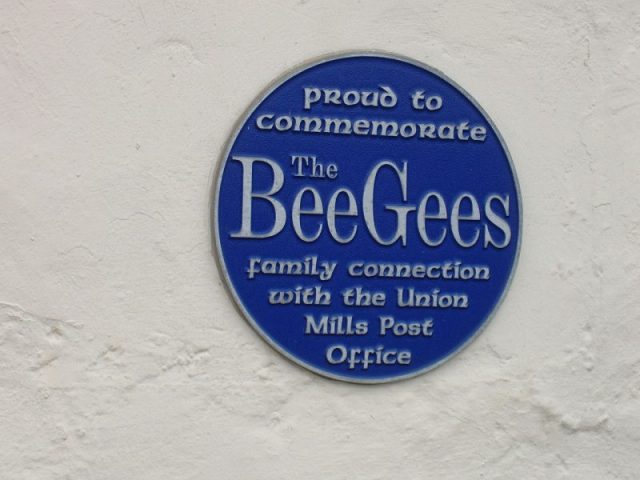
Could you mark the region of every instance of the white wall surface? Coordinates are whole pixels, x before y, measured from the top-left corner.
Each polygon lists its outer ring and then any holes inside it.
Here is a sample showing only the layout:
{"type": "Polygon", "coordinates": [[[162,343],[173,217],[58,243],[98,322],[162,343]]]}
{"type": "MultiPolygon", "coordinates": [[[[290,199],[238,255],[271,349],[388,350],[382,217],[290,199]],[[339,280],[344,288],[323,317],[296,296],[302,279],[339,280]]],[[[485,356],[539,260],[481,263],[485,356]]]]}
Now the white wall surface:
{"type": "Polygon", "coordinates": [[[200,480],[211,479],[638,479],[640,465],[640,3],[632,1],[294,1],[0,0],[0,479],[200,480]],[[209,192],[213,169],[232,126],[254,97],[273,79],[304,60],[336,51],[374,48],[409,56],[443,71],[474,96],[494,120],[509,146],[522,189],[524,224],[521,257],[510,293],[487,329],[472,345],[440,368],[412,380],[378,386],[358,386],[324,379],[290,363],[264,343],[235,310],[212,258],[209,228],[209,192]]]}

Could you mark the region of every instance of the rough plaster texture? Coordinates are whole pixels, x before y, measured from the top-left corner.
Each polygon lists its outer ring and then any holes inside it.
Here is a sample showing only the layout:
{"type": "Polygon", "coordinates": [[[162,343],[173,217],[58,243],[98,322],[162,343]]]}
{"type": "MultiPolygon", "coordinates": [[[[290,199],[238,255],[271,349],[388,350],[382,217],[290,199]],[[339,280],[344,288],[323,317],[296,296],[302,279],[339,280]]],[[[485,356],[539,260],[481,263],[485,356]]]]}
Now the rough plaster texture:
{"type": "Polygon", "coordinates": [[[636,1],[401,2],[397,1],[19,1],[3,0],[0,21],[0,423],[0,479],[359,479],[638,479],[640,474],[640,135],[640,4],[636,1]],[[524,226],[521,258],[511,290],[491,325],[469,348],[443,366],[413,380],[381,386],[356,386],[323,379],[288,362],[262,342],[235,310],[222,285],[210,252],[209,193],[212,172],[232,124],[262,88],[289,68],[318,54],[373,47],[410,56],[444,71],[477,98],[499,127],[512,153],[523,193],[524,226]]]}

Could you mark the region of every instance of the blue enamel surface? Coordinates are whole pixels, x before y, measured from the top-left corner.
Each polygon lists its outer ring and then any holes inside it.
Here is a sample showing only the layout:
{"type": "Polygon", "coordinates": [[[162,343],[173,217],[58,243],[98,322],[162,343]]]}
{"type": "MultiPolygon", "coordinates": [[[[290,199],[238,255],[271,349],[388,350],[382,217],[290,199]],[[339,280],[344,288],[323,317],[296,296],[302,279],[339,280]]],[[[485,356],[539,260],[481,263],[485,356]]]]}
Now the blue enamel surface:
{"type": "MultiPolygon", "coordinates": [[[[509,157],[491,123],[466,95],[439,75],[407,61],[383,56],[366,55],[332,59],[306,68],[274,88],[245,118],[223,161],[216,196],[217,216],[215,226],[221,263],[237,302],[254,327],[281,352],[315,371],[331,377],[355,381],[374,382],[410,376],[434,366],[460,349],[482,328],[498,304],[508,284],[516,260],[520,233],[520,200],[509,157]],[[408,215],[407,245],[381,246],[369,234],[362,215],[362,196],[365,180],[376,163],[382,160],[394,161],[400,168],[406,160],[408,167],[407,204],[417,205],[424,194],[435,190],[445,199],[449,215],[455,198],[466,191],[478,199],[481,217],[480,222],[461,222],[461,236],[468,238],[480,227],[480,240],[473,248],[463,248],[455,242],[448,221],[429,223],[434,236],[440,225],[448,229],[443,245],[431,248],[422,241],[416,227],[416,211],[408,215]],[[358,119],[383,119],[407,122],[460,123],[486,126],[487,136],[483,142],[407,138],[266,131],[256,128],[256,118],[265,113],[358,119]],[[281,233],[267,239],[241,239],[230,236],[240,229],[242,200],[242,165],[231,158],[235,156],[267,157],[281,165],[285,179],[283,188],[274,196],[287,208],[287,222],[281,233]],[[291,220],[291,205],[300,188],[311,186],[320,192],[325,210],[329,197],[339,188],[349,188],[357,199],[359,216],[341,219],[339,224],[345,233],[353,222],[359,227],[354,241],[342,246],[328,234],[325,216],[306,216],[301,223],[310,232],[316,224],[324,225],[320,239],[309,244],[296,237],[291,220]],[[345,268],[352,261],[420,264],[461,261],[461,265],[487,265],[490,269],[490,280],[351,278],[345,268]],[[304,110],[304,87],[375,90],[382,84],[391,87],[399,99],[394,109],[316,104],[309,110],[304,110]],[[338,262],[333,278],[325,283],[314,277],[257,275],[253,280],[247,277],[248,258],[303,259],[309,256],[338,262]],[[412,363],[349,368],[348,363],[330,364],[326,358],[326,349],[335,344],[365,348],[382,345],[386,349],[410,349],[412,363]],[[437,287],[442,292],[468,294],[469,308],[401,308],[395,305],[398,286],[428,292],[437,287]],[[343,314],[370,321],[367,335],[305,335],[306,315],[343,314]],[[493,193],[509,199],[509,215],[503,214],[511,230],[511,240],[506,248],[483,247],[484,223],[497,241],[504,239],[502,231],[485,219],[484,200],[493,193]],[[332,292],[332,305],[269,305],[269,290],[318,285],[332,292]],[[400,320],[434,319],[432,336],[379,336],[378,316],[391,315],[400,320]],[[312,154],[322,163],[335,163],[339,168],[336,180],[292,177],[291,154],[312,154]],[[340,292],[356,285],[370,291],[383,291],[388,295],[385,307],[344,306],[340,292]],[[418,89],[441,95],[444,107],[435,112],[413,110],[410,95],[418,89]]],[[[383,207],[387,204],[402,204],[398,177],[389,169],[382,169],[377,179],[374,212],[381,236],[388,238],[396,228],[395,216],[383,207]]],[[[263,200],[253,201],[253,224],[256,231],[266,230],[273,222],[273,208],[263,200]]],[[[254,173],[254,191],[266,191],[274,180],[267,166],[257,164],[254,173]]],[[[311,204],[310,196],[304,196],[303,207],[311,204]]],[[[435,203],[427,211],[434,213],[435,203]]]]}

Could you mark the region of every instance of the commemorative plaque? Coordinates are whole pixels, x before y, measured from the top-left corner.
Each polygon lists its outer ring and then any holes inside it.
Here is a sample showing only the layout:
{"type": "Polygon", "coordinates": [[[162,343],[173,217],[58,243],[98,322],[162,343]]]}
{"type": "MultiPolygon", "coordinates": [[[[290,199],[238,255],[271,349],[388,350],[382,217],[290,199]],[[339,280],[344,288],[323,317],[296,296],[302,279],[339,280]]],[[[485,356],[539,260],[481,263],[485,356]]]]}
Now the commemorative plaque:
{"type": "Polygon", "coordinates": [[[419,62],[388,54],[364,52],[340,55],[311,62],[279,79],[257,99],[240,120],[224,152],[213,188],[212,222],[214,242],[222,275],[238,308],[258,333],[274,348],[293,361],[326,377],[360,383],[377,383],[411,377],[435,367],[462,349],[482,330],[502,300],[514,270],[520,244],[521,204],[516,177],[506,146],[493,123],[474,99],[445,75],[419,62]]]}

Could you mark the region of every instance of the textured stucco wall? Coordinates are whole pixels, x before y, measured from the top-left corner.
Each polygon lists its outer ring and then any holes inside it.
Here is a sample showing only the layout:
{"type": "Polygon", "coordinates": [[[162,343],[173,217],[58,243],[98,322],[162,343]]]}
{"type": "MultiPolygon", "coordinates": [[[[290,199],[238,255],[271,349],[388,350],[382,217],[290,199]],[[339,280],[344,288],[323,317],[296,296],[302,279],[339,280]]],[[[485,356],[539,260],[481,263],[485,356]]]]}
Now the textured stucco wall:
{"type": "Polygon", "coordinates": [[[372,479],[637,479],[640,471],[640,100],[640,3],[632,1],[405,2],[386,1],[20,1],[2,0],[0,34],[0,478],[5,479],[372,479]],[[212,171],[234,122],[261,89],[287,69],[311,57],[342,50],[376,48],[410,56],[445,72],[474,96],[496,122],[511,151],[523,194],[524,224],[521,256],[512,288],[488,329],[467,349],[440,368],[412,380],[380,386],[356,386],[323,379],[288,362],[259,339],[234,308],[223,287],[210,251],[209,194],[212,171]]]}

